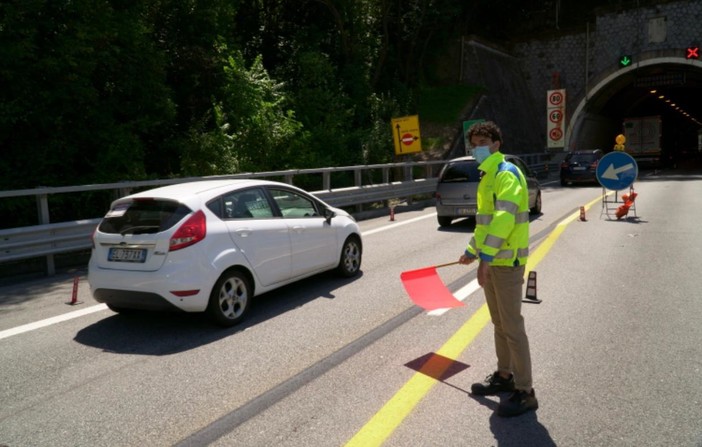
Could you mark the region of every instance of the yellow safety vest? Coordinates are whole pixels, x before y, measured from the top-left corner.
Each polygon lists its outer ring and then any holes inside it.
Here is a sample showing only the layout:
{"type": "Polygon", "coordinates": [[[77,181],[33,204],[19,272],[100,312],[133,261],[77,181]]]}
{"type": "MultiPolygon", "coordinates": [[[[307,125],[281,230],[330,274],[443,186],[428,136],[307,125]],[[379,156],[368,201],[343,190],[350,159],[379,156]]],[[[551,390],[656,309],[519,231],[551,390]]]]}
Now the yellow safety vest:
{"type": "Polygon", "coordinates": [[[477,257],[496,266],[509,266],[526,265],[528,257],[529,237],[529,200],[528,189],[524,175],[514,164],[506,161],[504,154],[497,152],[492,154],[479,165],[478,169],[483,173],[478,187],[476,223],[474,233],[466,250],[467,257],[477,257]]]}

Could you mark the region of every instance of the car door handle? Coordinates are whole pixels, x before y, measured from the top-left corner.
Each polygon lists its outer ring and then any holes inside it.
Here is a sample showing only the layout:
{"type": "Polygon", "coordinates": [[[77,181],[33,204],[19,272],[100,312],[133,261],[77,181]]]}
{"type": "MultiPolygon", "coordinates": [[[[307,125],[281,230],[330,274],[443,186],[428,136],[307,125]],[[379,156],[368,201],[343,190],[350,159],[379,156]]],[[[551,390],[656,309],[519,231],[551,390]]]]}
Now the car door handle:
{"type": "Polygon", "coordinates": [[[243,238],[248,237],[252,230],[249,228],[239,228],[234,231],[234,233],[238,236],[239,236],[243,238]]]}
{"type": "Polygon", "coordinates": [[[305,231],[305,227],[300,225],[295,225],[293,226],[292,226],[291,230],[299,234],[305,231]]]}

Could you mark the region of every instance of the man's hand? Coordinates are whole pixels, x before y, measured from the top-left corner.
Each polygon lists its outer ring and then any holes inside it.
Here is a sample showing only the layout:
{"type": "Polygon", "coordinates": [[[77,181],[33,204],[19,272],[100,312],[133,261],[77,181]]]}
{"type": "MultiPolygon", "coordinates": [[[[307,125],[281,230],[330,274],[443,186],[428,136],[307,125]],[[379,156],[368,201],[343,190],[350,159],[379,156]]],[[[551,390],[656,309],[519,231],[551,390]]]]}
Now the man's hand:
{"type": "Polygon", "coordinates": [[[481,261],[479,265],[477,274],[477,278],[479,286],[483,287],[487,282],[489,277],[488,262],[481,261]]]}
{"type": "Polygon", "coordinates": [[[469,265],[470,264],[476,260],[478,258],[475,258],[469,257],[464,254],[459,258],[459,264],[469,265]]]}

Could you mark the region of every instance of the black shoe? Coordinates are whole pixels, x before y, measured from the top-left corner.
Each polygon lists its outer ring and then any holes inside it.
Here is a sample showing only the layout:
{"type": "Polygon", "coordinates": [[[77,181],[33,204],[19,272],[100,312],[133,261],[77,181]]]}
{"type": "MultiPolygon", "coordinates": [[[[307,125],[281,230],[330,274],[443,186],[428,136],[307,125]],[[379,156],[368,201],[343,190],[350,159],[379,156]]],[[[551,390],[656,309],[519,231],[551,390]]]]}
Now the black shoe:
{"type": "Polygon", "coordinates": [[[484,382],[472,384],[471,389],[472,394],[484,396],[485,395],[494,395],[500,392],[509,392],[514,391],[514,380],[512,375],[510,375],[509,379],[505,379],[500,376],[498,372],[496,372],[491,375],[487,376],[484,382]]]}
{"type": "Polygon", "coordinates": [[[499,416],[508,417],[517,416],[529,411],[538,409],[538,403],[533,388],[531,392],[520,390],[515,390],[507,400],[500,403],[497,412],[499,416]]]}

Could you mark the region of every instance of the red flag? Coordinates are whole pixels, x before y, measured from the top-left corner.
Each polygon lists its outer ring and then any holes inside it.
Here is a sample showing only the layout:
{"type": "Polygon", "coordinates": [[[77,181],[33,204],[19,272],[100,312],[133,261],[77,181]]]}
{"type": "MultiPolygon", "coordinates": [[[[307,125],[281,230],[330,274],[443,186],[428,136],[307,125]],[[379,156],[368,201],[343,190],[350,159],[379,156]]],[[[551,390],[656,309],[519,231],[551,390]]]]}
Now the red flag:
{"type": "Polygon", "coordinates": [[[464,306],[464,303],[456,299],[452,293],[448,290],[441,280],[436,271],[436,266],[416,270],[401,272],[401,279],[404,287],[410,297],[415,304],[427,310],[431,310],[443,308],[450,308],[464,306]]]}

